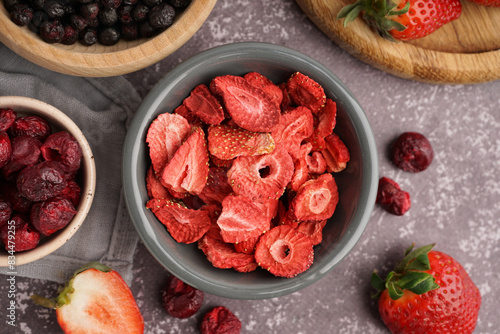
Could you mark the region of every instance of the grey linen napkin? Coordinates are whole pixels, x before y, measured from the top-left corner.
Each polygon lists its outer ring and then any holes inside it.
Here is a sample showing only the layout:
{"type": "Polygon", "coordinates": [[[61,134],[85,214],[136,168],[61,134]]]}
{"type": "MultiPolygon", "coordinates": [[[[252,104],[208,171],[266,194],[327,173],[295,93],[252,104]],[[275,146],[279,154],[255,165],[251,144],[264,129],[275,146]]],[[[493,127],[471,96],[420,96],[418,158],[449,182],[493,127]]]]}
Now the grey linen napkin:
{"type": "MultiPolygon", "coordinates": [[[[122,192],[121,171],[122,150],[128,122],[141,101],[140,96],[131,84],[123,77],[101,78],[84,78],[65,75],[42,68],[18,56],[0,43],[0,95],[5,96],[12,95],[29,97],[41,100],[54,106],[68,115],[80,128],[89,142],[95,158],[97,179],[96,191],[92,207],[85,221],[75,235],[64,245],[52,254],[32,263],[15,267],[19,276],[61,282],[66,281],[77,268],[91,261],[100,261],[118,271],[130,285],[132,278],[132,265],[133,257],[138,241],[138,235],[134,229],[126,209],[122,192]]],[[[6,268],[0,268],[0,274],[6,274],[6,268]]]]}

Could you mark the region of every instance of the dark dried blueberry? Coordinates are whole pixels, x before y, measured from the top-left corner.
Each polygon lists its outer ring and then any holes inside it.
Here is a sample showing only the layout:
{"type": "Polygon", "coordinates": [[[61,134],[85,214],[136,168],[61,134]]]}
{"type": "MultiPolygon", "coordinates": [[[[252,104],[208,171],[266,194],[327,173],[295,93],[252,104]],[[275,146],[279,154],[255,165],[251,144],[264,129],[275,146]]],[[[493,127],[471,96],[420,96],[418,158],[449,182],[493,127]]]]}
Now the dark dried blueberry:
{"type": "Polygon", "coordinates": [[[77,30],[77,31],[81,31],[85,29],[86,28],[88,24],[88,20],[87,20],[80,15],[78,14],[74,14],[70,16],[70,22],[71,26],[77,30]]]}
{"type": "Polygon", "coordinates": [[[150,25],[148,21],[144,22],[139,26],[139,32],[140,36],[144,38],[148,38],[153,36],[157,33],[155,29],[150,25]]]}
{"type": "Polygon", "coordinates": [[[99,6],[97,3],[93,2],[92,3],[86,4],[81,6],[80,11],[81,16],[88,19],[90,18],[94,18],[98,16],[99,10],[99,6]]]}
{"type": "Polygon", "coordinates": [[[101,5],[107,8],[115,9],[119,8],[122,2],[122,0],[100,0],[101,5]]]}
{"type": "Polygon", "coordinates": [[[174,7],[180,9],[188,7],[191,2],[191,0],[168,0],[168,3],[174,7]]]}
{"type": "Polygon", "coordinates": [[[67,199],[63,197],[56,197],[33,205],[30,217],[32,223],[36,230],[40,232],[43,236],[48,236],[65,227],[73,218],[76,213],[76,211],[72,203],[67,199]]]}
{"type": "Polygon", "coordinates": [[[7,131],[14,123],[17,117],[17,113],[10,108],[1,109],[0,107],[0,131],[7,131]]]}
{"type": "Polygon", "coordinates": [[[51,133],[52,131],[49,125],[46,120],[38,116],[26,116],[18,117],[12,125],[10,131],[13,137],[18,136],[24,135],[32,137],[38,139],[43,142],[51,133]]]}
{"type": "Polygon", "coordinates": [[[19,0],[3,0],[4,7],[5,7],[8,12],[12,11],[12,10],[14,7],[16,5],[22,2],[19,0]]]}
{"type": "Polygon", "coordinates": [[[12,154],[12,147],[11,143],[10,138],[6,132],[2,131],[0,131],[0,168],[4,166],[10,159],[12,154]]]}
{"type": "Polygon", "coordinates": [[[84,45],[89,46],[93,45],[98,42],[97,41],[97,33],[95,29],[91,28],[86,28],[79,33],[79,41],[84,45]]]}
{"type": "Polygon", "coordinates": [[[55,0],[47,0],[44,6],[44,10],[50,18],[60,18],[64,16],[65,14],[65,10],[64,5],[59,2],[55,0]]]}
{"type": "Polygon", "coordinates": [[[91,18],[87,19],[87,26],[88,28],[92,28],[97,29],[99,26],[99,22],[98,17],[94,18],[91,18]]]}
{"type": "Polygon", "coordinates": [[[118,21],[118,15],[116,9],[112,8],[104,7],[99,12],[98,18],[100,23],[103,25],[107,26],[111,26],[117,23],[118,21]]]}
{"type": "Polygon", "coordinates": [[[132,16],[135,22],[139,23],[144,21],[146,20],[150,9],[149,8],[149,7],[142,3],[138,3],[134,8],[132,12],[132,16]]]}
{"type": "Polygon", "coordinates": [[[20,173],[17,179],[17,187],[21,195],[30,200],[35,202],[39,201],[43,201],[47,199],[52,198],[58,195],[63,191],[67,184],[66,174],[61,163],[52,161],[46,161],[24,168],[20,173]]]}
{"type": "Polygon", "coordinates": [[[8,221],[11,216],[13,211],[11,205],[11,203],[5,200],[1,199],[0,200],[0,227],[4,225],[8,221]]]}
{"type": "Polygon", "coordinates": [[[12,21],[16,24],[20,26],[25,26],[29,24],[33,17],[34,12],[32,8],[24,4],[18,4],[16,5],[15,5],[10,13],[10,17],[12,21]]]}
{"type": "Polygon", "coordinates": [[[175,9],[171,6],[165,3],[161,3],[151,9],[148,19],[151,26],[156,29],[164,29],[172,25],[174,21],[175,15],[175,9]]]}
{"type": "Polygon", "coordinates": [[[419,133],[413,132],[405,132],[399,136],[392,146],[392,160],[395,165],[405,171],[414,173],[423,171],[431,164],[434,155],[432,147],[430,143],[426,137],[419,133]]]}
{"type": "Polygon", "coordinates": [[[13,247],[15,252],[19,252],[29,250],[35,248],[38,244],[40,240],[40,233],[32,228],[31,225],[26,222],[25,218],[19,215],[14,215],[11,220],[12,220],[13,224],[4,224],[0,230],[0,238],[4,244],[6,250],[12,250],[11,247],[13,247]],[[11,226],[15,226],[13,231],[11,226]],[[12,240],[12,236],[14,236],[14,240],[12,240]],[[11,233],[14,231],[14,234],[11,233]]]}
{"type": "Polygon", "coordinates": [[[235,334],[239,334],[241,330],[241,321],[228,309],[222,306],[217,306],[212,309],[205,314],[200,325],[200,330],[201,334],[212,334],[216,333],[235,334]]]}
{"type": "Polygon", "coordinates": [[[49,18],[47,14],[43,11],[36,11],[33,16],[32,22],[33,26],[37,28],[38,29],[44,25],[45,24],[49,22],[49,18]]]}
{"type": "Polygon", "coordinates": [[[62,39],[64,35],[64,28],[62,24],[60,22],[56,21],[52,21],[44,24],[40,29],[40,37],[47,43],[59,43],[62,39]]]}
{"type": "Polygon", "coordinates": [[[131,24],[125,25],[121,25],[121,35],[124,40],[126,40],[130,41],[138,39],[139,35],[139,30],[137,24],[133,23],[131,24]]]}
{"type": "Polygon", "coordinates": [[[197,289],[185,283],[174,276],[170,276],[167,285],[162,292],[161,296],[163,308],[172,316],[176,318],[187,318],[192,316],[199,310],[203,303],[204,295],[203,291],[197,289]]]}
{"type": "Polygon", "coordinates": [[[156,6],[162,2],[162,0],[142,0],[144,4],[151,8],[155,7],[156,6]]]}
{"type": "Polygon", "coordinates": [[[31,0],[31,4],[32,4],[34,9],[38,11],[39,10],[44,10],[44,7],[47,0],[31,0]]]}
{"type": "Polygon", "coordinates": [[[382,177],[379,181],[376,203],[380,204],[386,211],[395,215],[403,215],[411,208],[410,194],[400,189],[400,186],[394,181],[386,177],[382,177]]]}
{"type": "Polygon", "coordinates": [[[104,45],[108,46],[116,44],[120,39],[120,32],[114,27],[105,27],[99,34],[99,42],[104,45]]]}
{"type": "Polygon", "coordinates": [[[10,174],[17,172],[24,168],[24,167],[32,165],[38,162],[41,155],[40,146],[41,148],[41,143],[38,139],[28,136],[18,136],[13,138],[11,142],[12,146],[12,151],[10,159],[3,167],[2,170],[4,177],[8,178],[10,174]]]}
{"type": "Polygon", "coordinates": [[[61,41],[62,44],[69,45],[75,44],[78,40],[79,36],[78,31],[70,25],[66,25],[64,28],[64,35],[61,41]]]}
{"type": "Polygon", "coordinates": [[[95,1],[93,0],[76,0],[81,4],[85,4],[95,1]]]}
{"type": "Polygon", "coordinates": [[[64,7],[65,12],[66,16],[68,16],[76,13],[76,8],[75,10],[74,4],[65,4],[64,7]]]}
{"type": "Polygon", "coordinates": [[[118,10],[117,12],[119,20],[122,24],[129,24],[133,22],[132,13],[133,8],[134,7],[126,5],[128,6],[121,6],[118,10]]]}
{"type": "Polygon", "coordinates": [[[138,0],[123,0],[122,4],[125,5],[132,5],[132,6],[137,4],[138,2],[138,0]]]}

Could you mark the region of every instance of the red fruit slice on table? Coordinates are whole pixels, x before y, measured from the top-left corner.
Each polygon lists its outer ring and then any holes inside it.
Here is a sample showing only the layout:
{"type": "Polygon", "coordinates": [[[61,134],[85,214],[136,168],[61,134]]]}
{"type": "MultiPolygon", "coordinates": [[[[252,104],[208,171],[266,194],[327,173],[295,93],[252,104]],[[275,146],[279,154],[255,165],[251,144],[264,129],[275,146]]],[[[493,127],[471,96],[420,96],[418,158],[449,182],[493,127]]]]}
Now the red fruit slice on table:
{"type": "Polygon", "coordinates": [[[395,215],[404,215],[411,207],[411,202],[409,193],[405,191],[401,190],[399,184],[393,180],[386,177],[381,177],[379,181],[376,203],[380,205],[387,211],[395,215]]]}
{"type": "Polygon", "coordinates": [[[257,72],[249,72],[242,77],[251,85],[255,87],[263,90],[279,108],[283,99],[283,94],[282,90],[269,79],[263,75],[257,72]]]}
{"type": "Polygon", "coordinates": [[[269,132],[278,124],[280,115],[280,110],[269,96],[262,90],[251,85],[243,78],[239,76],[226,75],[214,78],[210,84],[210,88],[213,93],[222,98],[226,109],[236,124],[247,130],[257,132],[269,132]]]}
{"type": "Polygon", "coordinates": [[[309,268],[313,262],[314,256],[313,245],[309,237],[302,233],[287,225],[281,225],[272,228],[262,236],[257,244],[254,256],[259,266],[267,270],[275,276],[290,278],[295,276],[303,272],[309,268]]]}
{"type": "Polygon", "coordinates": [[[209,88],[205,84],[200,84],[191,91],[190,96],[185,99],[183,103],[186,107],[192,114],[196,116],[202,121],[207,124],[220,124],[224,119],[224,111],[221,105],[215,96],[211,92],[209,88]]]}
{"type": "Polygon", "coordinates": [[[230,160],[239,156],[250,156],[259,155],[272,152],[275,147],[274,138],[268,133],[252,132],[237,126],[223,125],[217,125],[215,126],[210,126],[208,130],[208,145],[210,154],[222,160],[230,160]]]}
{"type": "Polygon", "coordinates": [[[210,166],[207,182],[203,190],[198,196],[207,204],[221,203],[224,198],[231,193],[232,193],[232,189],[228,182],[227,175],[227,168],[211,167],[210,166]]]}
{"type": "Polygon", "coordinates": [[[156,198],[160,198],[171,199],[172,197],[167,188],[165,188],[157,177],[155,173],[152,164],[148,169],[146,177],[146,186],[149,198],[152,199],[156,198]]]}
{"type": "Polygon", "coordinates": [[[326,102],[326,98],[324,90],[317,82],[305,75],[299,72],[296,72],[289,78],[288,83],[288,90],[290,95],[294,101],[297,105],[306,107],[310,109],[313,113],[318,113],[324,106],[326,102]]]}
{"type": "Polygon", "coordinates": [[[171,159],[184,140],[187,138],[191,130],[191,126],[185,118],[176,114],[165,113],[160,115],[153,121],[148,130],[146,141],[148,143],[150,156],[155,172],[159,174],[171,159]]]}
{"type": "Polygon", "coordinates": [[[236,158],[228,172],[228,179],[235,193],[260,202],[264,202],[270,199],[278,199],[283,193],[286,186],[291,180],[294,170],[293,160],[282,146],[277,146],[272,153],[258,156],[248,157],[240,157],[236,158]]]}
{"type": "Polygon", "coordinates": [[[183,319],[190,317],[196,313],[200,309],[203,304],[204,292],[189,285],[172,275],[169,279],[166,286],[163,290],[161,295],[162,305],[165,310],[172,316],[176,318],[183,319]]]}
{"type": "Polygon", "coordinates": [[[56,308],[57,320],[63,331],[67,333],[124,334],[139,334],[144,332],[144,324],[142,316],[130,289],[119,273],[97,262],[93,262],[79,269],[67,283],[62,291],[54,301],[37,295],[30,296],[37,304],[52,308],[56,308]]]}
{"type": "Polygon", "coordinates": [[[218,226],[220,227],[223,240],[228,243],[237,243],[260,235],[269,229],[270,225],[270,219],[264,211],[258,206],[253,203],[249,198],[242,196],[237,196],[229,195],[222,202],[222,212],[217,221],[218,226]]]}
{"type": "Polygon", "coordinates": [[[202,129],[197,126],[192,132],[186,140],[175,153],[163,170],[160,179],[163,185],[169,189],[179,193],[187,192],[194,195],[200,194],[205,186],[209,172],[208,161],[208,153],[206,145],[204,133],[202,129]]]}
{"type": "Polygon", "coordinates": [[[202,321],[200,325],[200,330],[201,334],[239,334],[241,330],[241,321],[228,309],[222,306],[219,306],[214,308],[205,314],[202,321]]]}
{"type": "Polygon", "coordinates": [[[295,220],[306,221],[313,220],[317,221],[321,220],[328,219],[332,216],[334,212],[339,199],[337,186],[331,174],[326,173],[321,175],[316,179],[312,179],[304,183],[290,203],[289,209],[291,218],[295,220]]]}
{"type": "Polygon", "coordinates": [[[233,245],[207,235],[198,241],[198,247],[202,250],[214,267],[222,269],[229,269],[229,268],[245,266],[255,261],[253,255],[249,254],[240,253],[236,251],[233,245]]]}
{"type": "Polygon", "coordinates": [[[337,134],[332,133],[325,138],[325,144],[326,148],[321,152],[326,160],[327,164],[327,172],[339,172],[346,168],[347,164],[350,160],[350,155],[349,151],[346,146],[337,134]]]}
{"type": "Polygon", "coordinates": [[[152,211],[161,223],[165,225],[171,236],[178,242],[189,244],[198,241],[209,229],[211,225],[211,221],[207,211],[201,210],[196,210],[190,209],[175,201],[164,199],[154,199],[147,202],[146,207],[152,211]]]}

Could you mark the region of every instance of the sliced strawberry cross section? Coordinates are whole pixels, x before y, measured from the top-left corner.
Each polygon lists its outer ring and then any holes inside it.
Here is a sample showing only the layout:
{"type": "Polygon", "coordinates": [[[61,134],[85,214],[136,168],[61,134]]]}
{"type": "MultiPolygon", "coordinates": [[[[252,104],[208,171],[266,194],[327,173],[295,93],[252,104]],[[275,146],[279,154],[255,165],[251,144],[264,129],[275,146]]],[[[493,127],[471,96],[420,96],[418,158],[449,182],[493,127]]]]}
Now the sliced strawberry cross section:
{"type": "Polygon", "coordinates": [[[325,148],[322,153],[327,163],[327,172],[339,172],[346,168],[347,164],[350,160],[350,153],[346,146],[343,142],[338,135],[333,132],[325,138],[325,148]]]}
{"type": "Polygon", "coordinates": [[[239,76],[226,75],[214,78],[211,82],[210,87],[211,91],[216,95],[222,98],[226,109],[236,124],[247,130],[257,132],[270,132],[279,121],[280,111],[278,107],[268,95],[264,91],[249,84],[244,78],[239,76]]]}
{"type": "Polygon", "coordinates": [[[204,84],[200,84],[191,91],[190,96],[184,99],[183,103],[190,112],[201,119],[204,123],[209,124],[220,124],[224,119],[224,111],[222,107],[217,98],[213,95],[208,87],[204,84]]]}
{"type": "Polygon", "coordinates": [[[262,236],[256,246],[255,255],[255,259],[259,266],[267,270],[276,276],[290,278],[295,276],[303,272],[309,268],[313,262],[314,258],[314,254],[313,245],[309,237],[302,233],[297,231],[293,227],[286,225],[281,225],[272,228],[262,236]]]}
{"type": "Polygon", "coordinates": [[[296,72],[289,78],[288,83],[288,90],[292,98],[297,105],[306,107],[310,109],[313,113],[318,113],[322,109],[326,102],[326,96],[323,88],[317,82],[305,75],[299,72],[296,72]]]}

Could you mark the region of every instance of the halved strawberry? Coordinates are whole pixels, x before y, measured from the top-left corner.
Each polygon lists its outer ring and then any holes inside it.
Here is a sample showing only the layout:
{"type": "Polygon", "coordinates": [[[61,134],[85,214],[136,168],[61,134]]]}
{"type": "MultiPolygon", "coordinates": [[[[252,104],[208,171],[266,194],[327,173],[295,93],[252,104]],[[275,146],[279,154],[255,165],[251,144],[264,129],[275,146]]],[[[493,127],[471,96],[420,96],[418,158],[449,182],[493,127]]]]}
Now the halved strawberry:
{"type": "Polygon", "coordinates": [[[232,193],[232,189],[228,182],[227,175],[227,169],[223,168],[215,167],[210,167],[207,182],[205,186],[199,196],[206,204],[221,203],[224,198],[231,193],[232,193]]]}
{"type": "Polygon", "coordinates": [[[338,135],[333,132],[325,138],[325,150],[321,151],[327,163],[327,172],[339,172],[346,168],[347,164],[350,160],[350,155],[349,151],[346,146],[343,142],[338,135]]]}
{"type": "Polygon", "coordinates": [[[209,88],[205,84],[200,84],[191,91],[190,96],[184,99],[183,103],[192,114],[200,118],[204,123],[209,124],[220,124],[224,119],[224,111],[221,105],[215,96],[211,92],[209,88]]]}
{"type": "Polygon", "coordinates": [[[244,196],[256,201],[263,202],[269,199],[278,199],[283,193],[287,184],[289,183],[292,177],[294,168],[292,159],[285,149],[279,144],[272,153],[257,156],[236,158],[228,172],[228,180],[233,189],[236,194],[244,196]]]}
{"type": "Polygon", "coordinates": [[[260,207],[256,205],[247,197],[230,195],[225,198],[222,202],[222,212],[217,221],[218,226],[220,227],[223,240],[228,243],[235,243],[247,240],[251,238],[259,236],[270,228],[270,219],[264,211],[260,207]]]}
{"type": "Polygon", "coordinates": [[[309,108],[313,113],[318,113],[324,106],[326,102],[326,96],[323,88],[317,82],[305,75],[299,72],[295,72],[288,80],[288,90],[292,98],[296,104],[309,108]]]}
{"type": "Polygon", "coordinates": [[[172,196],[166,188],[162,185],[160,181],[157,177],[153,169],[153,168],[152,164],[148,169],[146,177],[146,186],[148,195],[150,199],[157,198],[163,198],[170,199],[173,197],[172,196]]]}
{"type": "Polygon", "coordinates": [[[191,126],[184,117],[176,114],[165,113],[159,115],[151,124],[148,130],[146,141],[149,146],[149,152],[153,167],[156,173],[161,173],[166,165],[171,159],[181,144],[189,134],[191,130],[191,126]]]}
{"type": "Polygon", "coordinates": [[[238,126],[232,126],[223,124],[221,125],[210,126],[208,130],[208,146],[210,154],[222,160],[230,160],[239,156],[250,156],[259,155],[272,152],[275,146],[274,140],[270,133],[253,132],[244,129],[238,126]]]}
{"type": "Polygon", "coordinates": [[[189,244],[198,241],[209,229],[211,225],[211,221],[207,211],[190,209],[178,202],[173,200],[163,199],[154,199],[147,202],[146,207],[152,211],[161,223],[165,225],[169,233],[177,242],[189,244]]]}
{"type": "Polygon", "coordinates": [[[270,132],[279,121],[280,114],[280,110],[269,96],[264,91],[249,84],[244,78],[239,76],[226,75],[214,78],[210,84],[210,90],[216,95],[222,98],[226,109],[236,124],[247,130],[257,132],[270,132]]]}
{"type": "Polygon", "coordinates": [[[287,225],[281,225],[272,228],[262,236],[256,246],[255,255],[255,259],[259,266],[267,270],[275,276],[290,278],[295,276],[303,272],[309,268],[313,262],[314,258],[314,254],[313,245],[309,237],[302,233],[287,225]]]}
{"type": "Polygon", "coordinates": [[[196,195],[200,194],[205,186],[207,179],[209,170],[208,163],[208,153],[206,145],[204,133],[201,128],[196,127],[185,141],[179,148],[163,170],[160,179],[163,185],[169,189],[180,193],[187,192],[196,195]]]}
{"type": "Polygon", "coordinates": [[[235,250],[233,245],[209,236],[210,235],[206,235],[198,241],[198,246],[207,257],[214,267],[224,269],[236,267],[242,267],[254,262],[254,258],[252,254],[248,254],[240,253],[235,250]]]}
{"type": "Polygon", "coordinates": [[[242,77],[251,85],[255,87],[263,90],[279,108],[281,103],[283,99],[283,94],[282,90],[269,79],[263,75],[257,72],[249,72],[242,77]]]}
{"type": "Polygon", "coordinates": [[[334,212],[339,199],[338,194],[337,186],[334,179],[330,173],[324,173],[316,179],[312,179],[304,183],[290,203],[289,209],[291,218],[295,220],[306,221],[313,220],[317,221],[321,220],[328,219],[332,216],[334,212]]]}
{"type": "Polygon", "coordinates": [[[318,245],[322,240],[323,234],[323,230],[328,221],[328,220],[324,219],[326,220],[316,221],[305,221],[300,223],[296,229],[300,232],[304,233],[306,235],[310,238],[313,245],[318,245]]]}
{"type": "Polygon", "coordinates": [[[36,295],[30,296],[37,304],[56,309],[57,321],[65,333],[92,333],[100,334],[144,333],[144,324],[142,316],[130,289],[119,273],[97,262],[92,262],[78,269],[55,299],[49,299],[36,295]]]}

